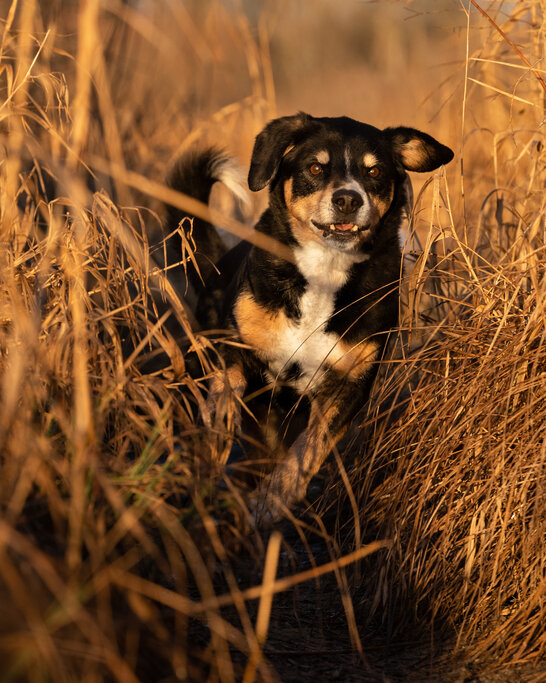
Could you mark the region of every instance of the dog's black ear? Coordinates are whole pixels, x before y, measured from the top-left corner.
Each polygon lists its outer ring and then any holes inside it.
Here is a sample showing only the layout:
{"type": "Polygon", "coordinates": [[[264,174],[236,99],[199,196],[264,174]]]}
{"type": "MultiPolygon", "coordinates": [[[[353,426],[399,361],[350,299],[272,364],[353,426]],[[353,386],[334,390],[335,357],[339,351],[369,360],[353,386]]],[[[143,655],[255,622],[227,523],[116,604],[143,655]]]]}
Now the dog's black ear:
{"type": "Polygon", "coordinates": [[[384,132],[390,140],[397,158],[406,170],[421,172],[429,172],[451,161],[454,155],[453,151],[427,134],[412,128],[402,127],[384,129],[384,132]]]}
{"type": "Polygon", "coordinates": [[[312,117],[300,111],[297,115],[283,117],[272,120],[256,138],[252,155],[248,179],[249,188],[253,191],[258,191],[262,189],[272,180],[279,168],[284,153],[296,140],[312,117]]]}

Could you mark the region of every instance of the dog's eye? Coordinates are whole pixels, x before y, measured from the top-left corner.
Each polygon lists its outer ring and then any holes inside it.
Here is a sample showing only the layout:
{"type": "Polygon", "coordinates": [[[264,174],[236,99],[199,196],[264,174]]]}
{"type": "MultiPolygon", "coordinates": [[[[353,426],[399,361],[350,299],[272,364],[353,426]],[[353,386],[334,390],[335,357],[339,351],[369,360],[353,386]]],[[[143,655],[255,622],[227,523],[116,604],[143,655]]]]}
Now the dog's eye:
{"type": "Polygon", "coordinates": [[[379,177],[381,173],[380,169],[376,166],[367,169],[367,172],[370,177],[375,178],[379,177]]]}
{"type": "Polygon", "coordinates": [[[322,165],[317,162],[315,162],[309,166],[309,171],[312,175],[316,176],[320,174],[321,173],[323,169],[322,165]]]}

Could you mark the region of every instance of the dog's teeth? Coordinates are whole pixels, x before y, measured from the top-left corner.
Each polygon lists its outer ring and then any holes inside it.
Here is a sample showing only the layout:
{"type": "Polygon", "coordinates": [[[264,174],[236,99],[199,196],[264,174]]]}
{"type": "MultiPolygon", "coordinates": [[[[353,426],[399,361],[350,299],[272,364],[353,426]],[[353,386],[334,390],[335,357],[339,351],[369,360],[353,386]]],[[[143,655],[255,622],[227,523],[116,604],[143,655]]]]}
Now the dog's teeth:
{"type": "Polygon", "coordinates": [[[355,224],[351,229],[352,232],[354,232],[358,231],[359,228],[358,225],[355,224]]]}
{"type": "Polygon", "coordinates": [[[335,230],[335,225],[333,224],[332,223],[329,227],[330,230],[333,231],[335,230]]]}

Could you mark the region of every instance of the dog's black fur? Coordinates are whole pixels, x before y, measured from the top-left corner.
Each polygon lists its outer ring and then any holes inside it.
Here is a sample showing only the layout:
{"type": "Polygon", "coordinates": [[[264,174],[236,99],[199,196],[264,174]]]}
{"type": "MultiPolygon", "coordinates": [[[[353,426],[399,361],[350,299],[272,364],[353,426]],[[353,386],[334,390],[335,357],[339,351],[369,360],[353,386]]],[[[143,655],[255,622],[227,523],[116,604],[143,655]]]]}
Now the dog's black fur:
{"type": "MultiPolygon", "coordinates": [[[[426,134],[406,127],[381,129],[346,118],[315,118],[303,113],[271,121],[256,139],[248,179],[249,188],[255,192],[269,185],[269,205],[255,227],[293,250],[293,263],[243,241],[226,254],[213,227],[195,218],[193,232],[204,286],[194,273],[192,283],[201,292],[195,314],[204,328],[229,328],[249,347],[225,346],[225,371],[212,382],[208,404],[214,410],[228,390],[241,398],[249,386],[269,384],[276,387],[275,402],[283,419],[295,403],[306,406],[306,425],[300,432],[276,426],[288,451],[273,471],[256,502],[274,519],[283,509],[303,497],[310,480],[367,399],[389,331],[397,325],[399,303],[398,284],[402,267],[398,233],[410,200],[407,171],[429,172],[453,159],[452,151],[426,134]]],[[[182,157],[171,176],[172,187],[207,201],[213,182],[226,177],[227,159],[217,150],[182,157]]],[[[170,213],[171,224],[180,219],[176,212],[170,213]]]]}

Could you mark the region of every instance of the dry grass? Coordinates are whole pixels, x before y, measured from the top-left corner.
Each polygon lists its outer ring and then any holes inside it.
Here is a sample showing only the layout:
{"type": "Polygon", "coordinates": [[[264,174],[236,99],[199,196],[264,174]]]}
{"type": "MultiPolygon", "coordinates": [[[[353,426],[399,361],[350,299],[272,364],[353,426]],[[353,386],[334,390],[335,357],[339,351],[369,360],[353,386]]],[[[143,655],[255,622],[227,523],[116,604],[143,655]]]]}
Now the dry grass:
{"type": "MultiPolygon", "coordinates": [[[[406,32],[393,9],[373,9],[370,37],[394,21],[396,44],[413,45],[414,60],[384,56],[380,40],[365,60],[351,32],[331,71],[321,59],[320,29],[334,21],[325,3],[309,22],[308,61],[297,62],[299,83],[319,68],[330,108],[348,91],[337,61],[392,108],[386,112],[353,94],[339,111],[373,122],[418,124],[457,149],[462,162],[425,182],[416,204],[412,234],[415,265],[405,284],[403,324],[367,411],[346,445],[343,463],[336,453],[325,469],[326,484],[307,509],[268,537],[248,527],[239,486],[210,468],[211,453],[226,449],[226,435],[208,432],[198,419],[210,375],[218,363],[214,341],[192,327],[192,315],[174,278],[161,269],[161,245],[149,245],[161,228],[164,169],[180,150],[196,140],[228,140],[230,149],[246,162],[254,135],[277,108],[302,109],[318,95],[316,86],[296,100],[292,80],[280,67],[302,50],[285,46],[298,25],[285,4],[265,3],[261,20],[219,3],[121,3],[11,1],[3,3],[0,52],[0,258],[0,434],[2,473],[0,485],[0,673],[5,681],[300,680],[338,675],[359,680],[416,676],[446,680],[506,673],[507,680],[542,680],[546,650],[546,444],[545,236],[544,61],[546,6],[537,0],[496,8],[486,18],[467,5],[418,16],[406,32]],[[420,64],[430,58],[425,42],[445,58],[438,86],[416,115],[391,120],[403,105],[410,112],[430,89],[418,90],[420,64]],[[450,42],[458,57],[426,32],[439,21],[460,29],[450,42]],[[336,664],[320,664],[322,654],[336,664]]],[[[349,25],[370,16],[370,7],[359,5],[349,25]]],[[[242,220],[248,225],[263,199],[242,220]]]]}

